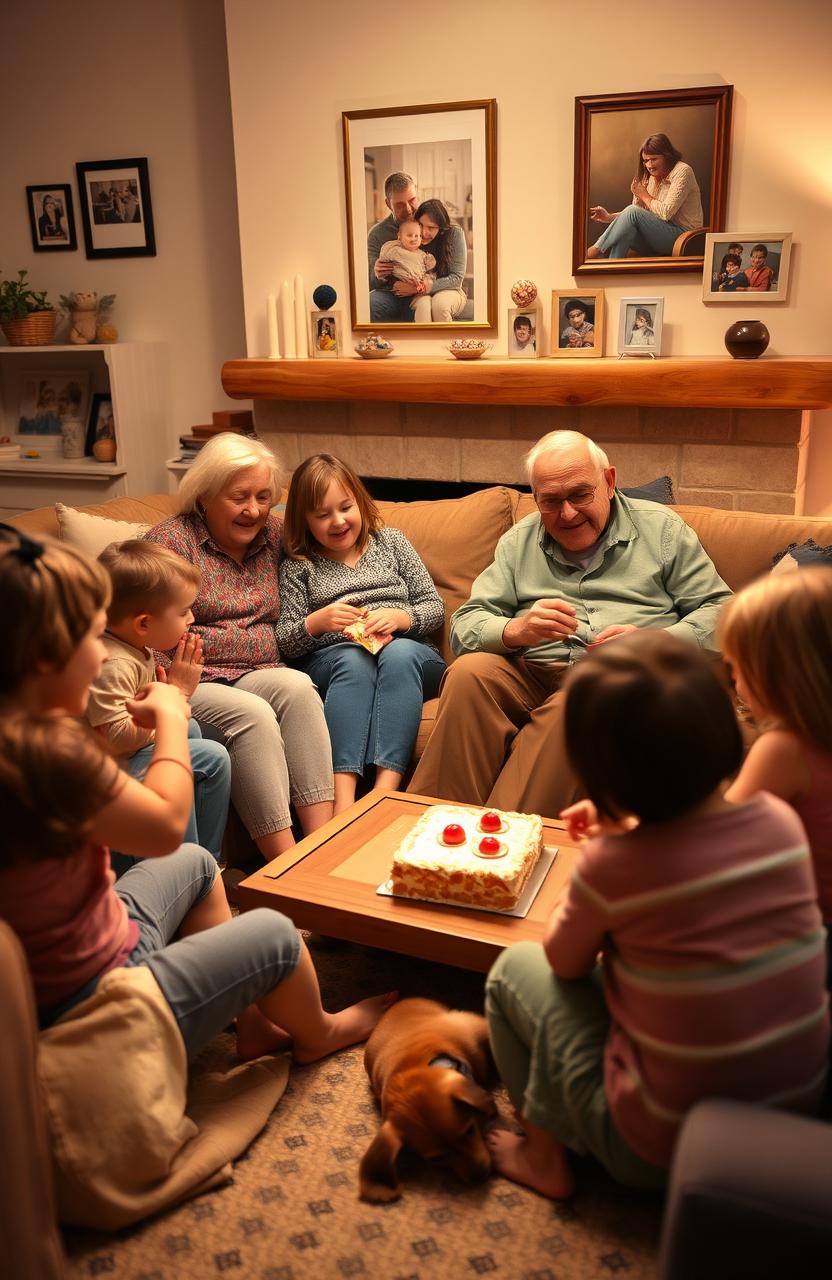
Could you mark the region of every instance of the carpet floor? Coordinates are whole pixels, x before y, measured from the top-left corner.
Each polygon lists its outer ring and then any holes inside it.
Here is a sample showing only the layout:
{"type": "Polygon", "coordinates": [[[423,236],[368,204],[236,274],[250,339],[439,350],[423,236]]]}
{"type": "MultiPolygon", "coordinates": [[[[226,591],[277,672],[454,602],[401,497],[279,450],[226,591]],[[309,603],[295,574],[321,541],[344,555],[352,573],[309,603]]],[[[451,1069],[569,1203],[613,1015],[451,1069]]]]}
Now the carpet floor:
{"type": "MultiPolygon", "coordinates": [[[[404,1156],[399,1165],[404,1187],[403,1199],[383,1207],[364,1203],[357,1198],[357,1165],[377,1126],[377,1112],[363,1067],[363,1047],[357,1046],[309,1067],[293,1067],[288,1088],[261,1135],[234,1167],[233,1181],[158,1217],[113,1235],[73,1229],[64,1233],[72,1280],[100,1276],[124,1280],[212,1280],[220,1275],[247,1280],[325,1280],[367,1276],[373,1280],[447,1280],[492,1275],[510,1280],[604,1280],[619,1273],[628,1280],[654,1280],[661,1213],[661,1198],[618,1187],[590,1160],[577,1165],[578,1188],[573,1200],[558,1205],[496,1176],[473,1189],[457,1182],[452,1175],[404,1156]]],[[[482,1011],[483,976],[352,945],[326,946],[310,941],[327,1006],[334,1009],[369,994],[397,987],[403,996],[423,994],[460,1008],[482,1011]]],[[[195,1070],[220,1070],[235,1062],[231,1035],[217,1036],[195,1065],[195,1070]]],[[[497,1097],[500,1113],[509,1122],[512,1114],[505,1093],[497,1097]]]]}

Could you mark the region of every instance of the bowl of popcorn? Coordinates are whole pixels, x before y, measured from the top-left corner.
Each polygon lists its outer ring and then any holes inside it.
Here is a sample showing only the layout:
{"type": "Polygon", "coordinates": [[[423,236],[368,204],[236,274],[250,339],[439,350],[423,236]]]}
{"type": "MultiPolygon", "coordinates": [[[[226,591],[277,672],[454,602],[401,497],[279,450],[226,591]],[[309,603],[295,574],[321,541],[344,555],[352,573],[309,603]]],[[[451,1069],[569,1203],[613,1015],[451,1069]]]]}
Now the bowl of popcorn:
{"type": "Polygon", "coordinates": [[[453,357],[460,359],[476,359],[480,357],[490,348],[492,344],[481,339],[467,338],[459,338],[451,341],[448,348],[453,357]]]}
{"type": "Polygon", "coordinates": [[[362,339],[355,347],[356,354],[365,359],[380,359],[385,358],[392,354],[394,350],[393,344],[387,340],[375,334],[368,334],[366,338],[362,339]]]}

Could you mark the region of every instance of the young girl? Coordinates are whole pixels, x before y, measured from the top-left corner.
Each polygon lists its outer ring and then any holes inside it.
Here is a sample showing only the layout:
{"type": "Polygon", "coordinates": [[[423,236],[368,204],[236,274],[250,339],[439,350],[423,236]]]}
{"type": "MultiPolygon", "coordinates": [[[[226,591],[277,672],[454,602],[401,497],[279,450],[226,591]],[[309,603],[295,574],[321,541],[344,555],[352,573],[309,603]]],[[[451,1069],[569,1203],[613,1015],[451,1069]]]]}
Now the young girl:
{"type": "Polygon", "coordinates": [[[0,634],[0,799],[4,828],[0,865],[0,914],[18,934],[27,956],[42,1028],[94,993],[101,975],[119,966],[147,965],[169,1003],[191,1058],[236,1016],[239,1055],[248,1058],[292,1045],[296,1060],[307,1062],[367,1036],[391,997],[375,997],[334,1014],[324,1013],[312,960],[290,920],[270,910],[253,910],[232,921],[214,857],[194,844],[178,847],[193,803],[185,698],[173,684],[153,683],[127,705],[137,725],[155,731],[155,750],[143,785],[121,771],[89,727],[79,721],[104,658],[103,635],[110,589],[105,569],[73,547],[47,539],[40,543],[5,525],[0,526],[0,604],[6,622],[0,634]],[[127,871],[114,890],[108,845],[146,860],[127,871]]]}
{"type": "Polygon", "coordinates": [[[574,1186],[565,1151],[593,1154],[619,1181],[643,1187],[663,1184],[677,1134],[686,1113],[700,1098],[717,1095],[813,1113],[820,1102],[827,1066],[829,1019],[824,982],[824,937],[805,834],[796,814],[779,798],[762,793],[740,806],[724,801],[721,787],[741,761],[742,744],[731,698],[705,654],[661,630],[642,630],[598,648],[575,668],[566,683],[565,734],[569,758],[599,816],[601,833],[579,849],[569,890],[547,928],[543,947],[525,942],[503,952],[488,977],[486,1007],[494,1057],[524,1126],[522,1136],[495,1131],[490,1139],[496,1170],[553,1198],[567,1196],[574,1186]]]}
{"type": "Polygon", "coordinates": [[[656,345],[651,312],[645,308],[636,308],[634,322],[627,345],[642,345],[649,346],[656,345]]]}
{"type": "Polygon", "coordinates": [[[383,527],[375,504],[352,469],[333,456],[323,453],[310,456],[295,472],[288,493],[283,534],[285,557],[280,566],[280,611],[276,631],[281,654],[307,673],[320,691],[332,743],[336,814],[354,802],[358,780],[370,764],[376,766],[375,789],[397,789],[409,761],[419,726],[423,701],[436,695],[446,663],[426,638],[443,623],[444,605],[421,559],[401,531],[383,527]],[[376,654],[344,635],[344,629],[362,620],[364,637],[384,643],[376,654]]]}
{"type": "MultiPolygon", "coordinates": [[[[811,850],[822,916],[832,940],[832,568],[811,565],[794,572],[770,575],[753,583],[724,605],[719,624],[720,647],[733,670],[737,693],[763,731],[751,747],[737,778],[725,794],[728,800],[739,804],[763,790],[785,799],[796,810],[805,827],[811,850]]],[[[829,983],[832,990],[832,945],[829,941],[829,983]]]]}

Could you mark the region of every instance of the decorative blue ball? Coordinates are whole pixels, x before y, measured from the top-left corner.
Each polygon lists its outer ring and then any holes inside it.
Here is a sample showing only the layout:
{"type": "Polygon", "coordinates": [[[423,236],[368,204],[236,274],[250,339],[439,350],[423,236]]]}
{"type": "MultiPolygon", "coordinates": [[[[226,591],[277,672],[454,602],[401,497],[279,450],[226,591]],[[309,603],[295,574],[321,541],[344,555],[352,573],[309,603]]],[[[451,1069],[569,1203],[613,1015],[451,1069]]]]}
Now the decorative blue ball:
{"type": "Polygon", "coordinates": [[[328,310],[333,306],[337,299],[337,294],[335,289],[331,285],[322,284],[316,287],[312,295],[313,300],[319,310],[328,310]]]}

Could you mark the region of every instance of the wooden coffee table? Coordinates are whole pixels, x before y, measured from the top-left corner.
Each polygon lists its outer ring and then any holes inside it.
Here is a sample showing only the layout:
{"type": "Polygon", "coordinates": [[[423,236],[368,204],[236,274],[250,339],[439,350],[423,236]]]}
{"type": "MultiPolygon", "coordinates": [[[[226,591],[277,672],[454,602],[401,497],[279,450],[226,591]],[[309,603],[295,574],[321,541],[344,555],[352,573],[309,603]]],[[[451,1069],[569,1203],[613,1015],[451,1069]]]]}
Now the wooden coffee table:
{"type": "Polygon", "coordinates": [[[486,973],[502,948],[519,941],[542,941],[547,920],[568,883],[576,850],[560,822],[544,818],[544,843],[560,850],[525,918],[377,895],[376,889],[389,876],[393,849],[427,806],[438,802],[428,797],[392,792],[369,794],[333,820],[243,881],[237,889],[242,910],[264,905],[285,912],[298,927],[341,939],[486,973]]]}

